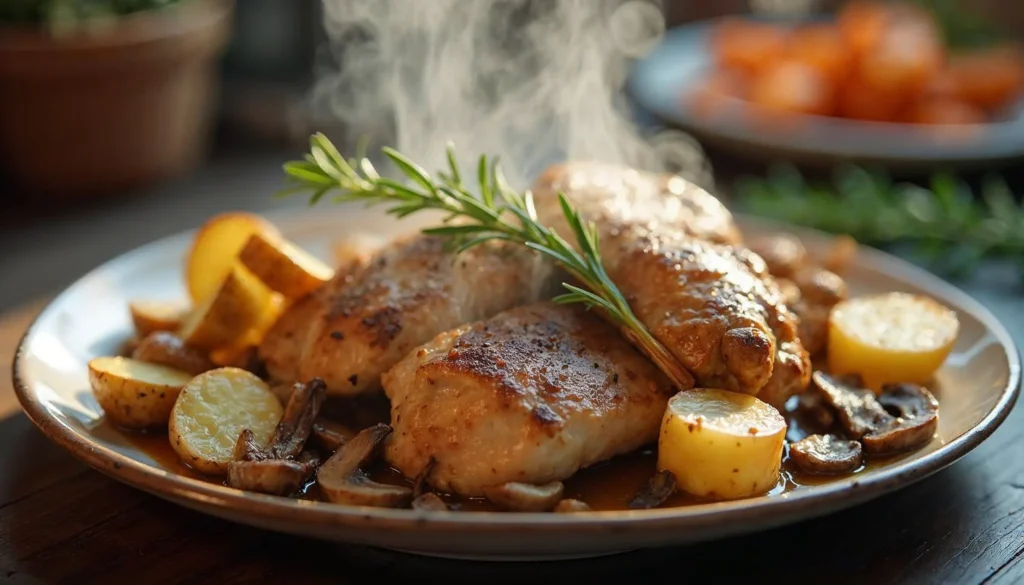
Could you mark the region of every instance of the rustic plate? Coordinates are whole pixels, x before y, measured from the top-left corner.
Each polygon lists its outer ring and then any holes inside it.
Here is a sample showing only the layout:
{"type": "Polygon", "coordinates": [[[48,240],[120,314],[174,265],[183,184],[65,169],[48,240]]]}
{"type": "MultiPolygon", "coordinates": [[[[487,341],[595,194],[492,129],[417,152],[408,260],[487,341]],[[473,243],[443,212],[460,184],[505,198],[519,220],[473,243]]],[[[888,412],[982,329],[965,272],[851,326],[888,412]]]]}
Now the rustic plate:
{"type": "MultiPolygon", "coordinates": [[[[1020,379],[1020,359],[1009,334],[991,313],[960,291],[914,266],[878,252],[863,249],[848,275],[854,292],[901,290],[929,294],[957,310],[963,329],[953,354],[939,376],[942,411],[937,437],[925,448],[900,459],[824,485],[802,488],[776,496],[669,509],[605,512],[566,515],[477,512],[437,513],[350,507],[247,493],[172,473],[107,424],[89,389],[85,364],[93,357],[112,354],[132,330],[126,306],[132,298],[183,298],[182,261],[191,233],[185,233],[149,244],[113,260],[86,275],[51,303],[27,332],[14,360],[14,385],[26,413],[47,436],[90,465],[116,479],[176,503],[229,520],[283,532],[429,554],[465,558],[517,559],[592,556],[639,548],[682,544],[764,529],[825,514],[858,504],[923,478],[956,461],[988,437],[1006,417],[1017,395],[1020,379]]],[[[360,208],[331,213],[320,210],[267,215],[295,240],[325,258],[331,238],[350,229],[389,232],[412,228],[416,224],[395,222],[360,208]]],[[[748,234],[774,229],[764,223],[743,221],[748,234]]],[[[799,231],[811,246],[822,243],[820,234],[799,231]]]]}
{"type": "MultiPolygon", "coordinates": [[[[949,165],[968,168],[1008,161],[1024,156],[1024,100],[1018,101],[993,123],[944,127],[850,120],[841,118],[806,115],[785,116],[761,114],[739,101],[723,102],[713,110],[697,107],[686,96],[699,85],[702,75],[713,67],[707,40],[714,24],[713,20],[670,29],[656,46],[633,66],[627,85],[630,94],[644,110],[686,130],[707,144],[727,148],[730,152],[765,161],[786,160],[818,164],[853,162],[864,164],[882,164],[891,169],[917,170],[949,165]]],[[[789,20],[764,18],[758,20],[775,20],[784,26],[789,20]]]]}

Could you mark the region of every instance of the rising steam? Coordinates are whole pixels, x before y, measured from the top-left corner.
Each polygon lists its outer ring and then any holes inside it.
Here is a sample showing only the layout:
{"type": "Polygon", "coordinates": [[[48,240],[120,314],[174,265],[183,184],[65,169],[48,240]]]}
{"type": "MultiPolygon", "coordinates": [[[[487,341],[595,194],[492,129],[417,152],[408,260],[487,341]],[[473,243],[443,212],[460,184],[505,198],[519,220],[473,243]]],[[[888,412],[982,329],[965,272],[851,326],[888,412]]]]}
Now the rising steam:
{"type": "Polygon", "coordinates": [[[324,20],[333,59],[315,83],[310,101],[319,116],[340,122],[345,129],[343,141],[351,153],[356,136],[370,136],[372,145],[391,145],[433,171],[444,164],[444,144],[453,141],[464,165],[472,165],[479,154],[498,155],[513,186],[524,187],[551,162],[590,159],[628,164],[643,169],[677,171],[701,183],[709,180],[704,158],[693,140],[678,132],[645,137],[635,127],[622,99],[628,60],[651,48],[665,30],[660,6],[648,0],[323,0],[324,20]]]}

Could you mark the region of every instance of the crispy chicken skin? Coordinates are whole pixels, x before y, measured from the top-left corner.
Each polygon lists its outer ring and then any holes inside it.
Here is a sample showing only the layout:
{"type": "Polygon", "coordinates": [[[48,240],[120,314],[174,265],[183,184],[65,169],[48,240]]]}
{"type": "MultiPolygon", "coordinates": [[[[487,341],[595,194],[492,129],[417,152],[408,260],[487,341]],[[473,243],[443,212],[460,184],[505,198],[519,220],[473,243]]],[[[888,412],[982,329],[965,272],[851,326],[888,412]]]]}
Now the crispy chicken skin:
{"type": "Polygon", "coordinates": [[[569,239],[557,202],[557,191],[563,191],[585,219],[595,221],[599,228],[600,248],[607,272],[626,297],[637,316],[695,378],[698,385],[723,388],[755,395],[778,407],[791,395],[804,391],[810,379],[810,360],[797,335],[798,319],[786,305],[782,292],[759,256],[740,245],[741,237],[728,210],[714,197],[678,177],[643,172],[619,166],[590,163],[568,163],[549,168],[533,187],[539,217],[569,239]]]}
{"type": "Polygon", "coordinates": [[[487,320],[463,326],[441,334],[400,361],[383,376],[384,389],[392,404],[391,421],[394,431],[385,450],[387,460],[408,477],[416,477],[432,458],[437,462],[427,479],[435,489],[472,496],[481,496],[483,487],[511,481],[538,484],[565,479],[580,469],[656,441],[661,419],[673,388],[671,382],[602,319],[578,305],[559,305],[546,301],[509,310],[487,320]]]}
{"type": "Polygon", "coordinates": [[[685,236],[655,233],[634,225],[606,235],[601,247],[609,274],[629,301],[636,315],[694,376],[699,386],[721,388],[757,395],[770,404],[781,406],[789,396],[804,389],[809,381],[810,363],[797,335],[798,321],[786,306],[780,289],[769,276],[763,259],[745,248],[715,244],[685,236]]]}
{"type": "Polygon", "coordinates": [[[557,281],[553,281],[554,267],[539,255],[517,246],[492,241],[456,256],[445,248],[443,238],[413,235],[392,242],[355,270],[340,271],[333,280],[289,308],[269,332],[259,350],[272,378],[287,382],[317,377],[323,379],[332,395],[355,395],[380,389],[380,375],[413,349],[439,333],[525,303],[533,302],[554,292],[557,281]]]}

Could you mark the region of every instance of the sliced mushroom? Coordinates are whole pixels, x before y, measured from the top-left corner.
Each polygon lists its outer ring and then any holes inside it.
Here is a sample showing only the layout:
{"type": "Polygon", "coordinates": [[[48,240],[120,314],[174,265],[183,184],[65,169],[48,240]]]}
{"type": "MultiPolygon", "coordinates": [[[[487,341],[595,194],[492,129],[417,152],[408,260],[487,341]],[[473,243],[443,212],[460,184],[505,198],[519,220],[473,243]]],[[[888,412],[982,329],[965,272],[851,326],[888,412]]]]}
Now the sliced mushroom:
{"type": "Polygon", "coordinates": [[[564,490],[563,484],[558,481],[537,485],[513,482],[492,486],[483,487],[484,494],[489,501],[503,509],[511,511],[529,512],[551,511],[561,498],[564,490]]]}
{"type": "Polygon", "coordinates": [[[858,377],[849,376],[838,378],[816,370],[812,376],[813,381],[830,405],[835,409],[840,423],[852,439],[860,439],[869,433],[883,428],[892,423],[894,419],[878,401],[871,390],[863,388],[858,377]]]}
{"type": "Polygon", "coordinates": [[[243,429],[236,443],[233,456],[234,461],[229,464],[227,484],[235,488],[278,495],[289,495],[300,490],[315,470],[319,462],[315,454],[303,450],[312,429],[313,424],[325,397],[326,387],[322,380],[315,378],[306,384],[294,384],[283,415],[267,447],[260,448],[251,430],[243,429]]]}
{"type": "Polygon", "coordinates": [[[888,410],[895,411],[896,415],[890,424],[864,436],[862,440],[865,450],[872,454],[889,454],[907,450],[922,446],[931,440],[937,430],[939,417],[938,412],[938,401],[926,388],[912,384],[896,384],[883,386],[878,402],[888,410]]]}
{"type": "Polygon", "coordinates": [[[676,479],[673,473],[666,470],[662,470],[655,474],[630,502],[628,506],[631,509],[648,509],[658,507],[674,493],[676,489],[676,479]]]}
{"type": "Polygon", "coordinates": [[[825,398],[822,392],[810,390],[799,395],[797,406],[797,412],[802,415],[803,419],[817,430],[824,431],[832,427],[835,422],[835,412],[825,398]]]}
{"type": "Polygon", "coordinates": [[[278,424],[267,451],[270,458],[283,459],[294,458],[301,453],[312,431],[313,424],[318,414],[326,396],[326,385],[322,379],[314,378],[305,384],[295,384],[281,420],[278,424]]]}
{"type": "Polygon", "coordinates": [[[854,378],[839,379],[816,371],[813,378],[817,386],[837,412],[840,423],[852,438],[860,440],[866,453],[879,455],[890,454],[918,447],[926,443],[933,437],[938,425],[938,402],[926,388],[912,384],[898,384],[884,386],[878,399],[871,391],[860,387],[860,381],[854,378]],[[886,410],[886,406],[896,411],[896,417],[886,410]]]}
{"type": "Polygon", "coordinates": [[[815,434],[807,437],[790,445],[789,453],[790,459],[799,469],[808,473],[825,474],[832,474],[852,471],[862,464],[862,448],[859,442],[851,440],[845,440],[834,435],[819,435],[815,434]]]}
{"type": "Polygon", "coordinates": [[[313,424],[311,438],[319,448],[328,453],[334,453],[357,433],[341,424],[322,418],[318,418],[313,424]]]}
{"type": "Polygon", "coordinates": [[[389,425],[379,424],[362,431],[336,451],[319,470],[317,478],[321,491],[329,501],[340,504],[381,507],[406,507],[412,499],[412,490],[406,487],[386,485],[371,481],[360,469],[372,460],[377,454],[382,443],[393,430],[389,425]]]}
{"type": "Polygon", "coordinates": [[[277,459],[266,459],[250,461],[235,461],[230,463],[228,467],[228,485],[240,489],[281,496],[288,496],[301,491],[315,469],[315,463],[291,460],[277,459]]]}
{"type": "Polygon", "coordinates": [[[580,500],[572,499],[563,499],[558,502],[553,511],[556,513],[562,513],[585,512],[591,510],[590,506],[580,500]]]}
{"type": "Polygon", "coordinates": [[[413,491],[414,497],[418,497],[424,493],[424,489],[426,486],[429,475],[437,464],[437,460],[432,455],[415,479],[413,491]]]}
{"type": "Polygon", "coordinates": [[[418,496],[412,501],[411,506],[413,509],[427,511],[445,511],[449,510],[448,505],[444,502],[440,496],[432,492],[427,492],[418,496]]]}
{"type": "Polygon", "coordinates": [[[238,462],[247,461],[260,461],[268,458],[266,454],[256,441],[254,433],[248,428],[242,430],[235,445],[233,456],[233,460],[238,462]]]}

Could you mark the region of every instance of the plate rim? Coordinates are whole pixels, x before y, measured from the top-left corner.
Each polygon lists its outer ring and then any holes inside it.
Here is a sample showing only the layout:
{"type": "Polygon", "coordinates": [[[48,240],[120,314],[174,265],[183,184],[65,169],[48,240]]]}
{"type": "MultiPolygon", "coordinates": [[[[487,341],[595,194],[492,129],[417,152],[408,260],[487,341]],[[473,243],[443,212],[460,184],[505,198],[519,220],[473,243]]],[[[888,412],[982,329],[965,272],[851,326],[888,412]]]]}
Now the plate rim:
{"type": "MultiPolygon", "coordinates": [[[[15,393],[27,417],[49,439],[91,467],[133,487],[155,495],[257,515],[266,520],[324,526],[372,527],[384,530],[410,528],[435,532],[498,532],[511,529],[519,531],[572,532],[588,529],[631,532],[684,525],[689,527],[736,522],[746,518],[780,519],[801,511],[801,518],[813,516],[820,508],[838,509],[855,505],[894,489],[892,484],[903,487],[950,466],[990,437],[1009,415],[1021,391],[1021,353],[1011,335],[991,311],[962,290],[919,267],[880,250],[862,246],[857,253],[869,256],[871,265],[896,268],[939,289],[977,317],[998,342],[1007,359],[1008,379],[996,402],[977,424],[932,452],[904,465],[882,470],[866,478],[851,477],[805,490],[769,497],[649,510],[613,510],[568,514],[487,512],[475,511],[435,512],[338,505],[248,492],[173,473],[128,457],[74,430],[49,413],[27,381],[23,363],[28,343],[40,321],[58,306],[82,282],[105,267],[167,245],[196,231],[192,228],[155,240],[102,262],[69,285],[43,308],[22,335],[13,358],[12,377],[15,393]],[[857,494],[842,494],[853,489],[857,494]]],[[[824,234],[818,230],[734,213],[739,224],[755,224],[796,234],[824,234]]],[[[265,211],[264,216],[288,231],[282,224],[308,219],[309,209],[265,211]]]]}

